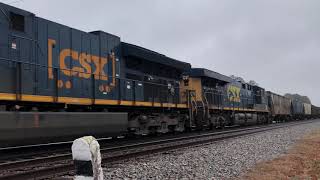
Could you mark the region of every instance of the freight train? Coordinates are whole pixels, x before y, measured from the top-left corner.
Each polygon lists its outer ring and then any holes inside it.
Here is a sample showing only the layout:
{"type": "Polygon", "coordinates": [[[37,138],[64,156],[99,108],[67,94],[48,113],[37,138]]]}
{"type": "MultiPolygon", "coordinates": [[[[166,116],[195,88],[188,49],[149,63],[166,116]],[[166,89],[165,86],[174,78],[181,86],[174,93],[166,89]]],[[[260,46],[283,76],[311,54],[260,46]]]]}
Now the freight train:
{"type": "Polygon", "coordinates": [[[174,59],[142,47],[120,41],[120,37],[101,31],[85,32],[41,18],[29,12],[4,4],[0,3],[0,113],[0,147],[36,143],[44,143],[59,139],[67,140],[84,135],[107,136],[117,136],[125,134],[144,135],[161,133],[190,131],[196,129],[201,130],[236,125],[263,124],[275,121],[287,121],[293,118],[298,119],[311,118],[311,105],[291,100],[271,92],[266,92],[264,88],[231,78],[213,71],[201,68],[192,68],[191,64],[174,59]]]}

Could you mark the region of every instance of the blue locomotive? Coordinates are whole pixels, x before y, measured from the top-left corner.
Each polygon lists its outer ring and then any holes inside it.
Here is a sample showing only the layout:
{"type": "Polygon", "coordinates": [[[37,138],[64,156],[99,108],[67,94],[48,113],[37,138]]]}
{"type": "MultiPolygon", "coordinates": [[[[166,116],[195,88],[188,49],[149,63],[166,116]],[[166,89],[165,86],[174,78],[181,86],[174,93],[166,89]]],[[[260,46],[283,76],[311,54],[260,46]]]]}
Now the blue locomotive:
{"type": "MultiPolygon", "coordinates": [[[[69,139],[83,135],[116,136],[129,133],[141,135],[156,133],[179,132],[195,129],[203,129],[236,125],[258,124],[269,123],[274,120],[289,119],[292,115],[291,101],[283,97],[270,92],[265,92],[264,88],[231,78],[210,70],[198,68],[192,68],[189,63],[176,60],[148,49],[120,41],[120,37],[101,31],[85,32],[41,18],[29,12],[4,4],[0,2],[0,109],[0,146],[5,146],[54,141],[58,139],[69,139]]],[[[311,105],[304,105],[304,110],[293,114],[301,118],[306,114],[311,114],[311,105]]]]}

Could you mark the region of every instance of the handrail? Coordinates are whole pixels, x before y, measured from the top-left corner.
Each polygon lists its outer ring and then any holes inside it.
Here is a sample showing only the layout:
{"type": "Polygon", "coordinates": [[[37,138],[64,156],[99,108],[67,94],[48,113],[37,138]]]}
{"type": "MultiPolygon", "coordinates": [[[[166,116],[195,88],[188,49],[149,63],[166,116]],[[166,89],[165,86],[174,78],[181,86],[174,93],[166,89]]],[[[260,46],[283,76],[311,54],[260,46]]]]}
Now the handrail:
{"type": "MultiPolygon", "coordinates": [[[[208,108],[206,109],[207,111],[209,115],[209,104],[206,96],[204,94],[204,97],[206,105],[204,108],[208,108]]],[[[205,114],[205,113],[204,112],[204,114],[205,114]]]]}

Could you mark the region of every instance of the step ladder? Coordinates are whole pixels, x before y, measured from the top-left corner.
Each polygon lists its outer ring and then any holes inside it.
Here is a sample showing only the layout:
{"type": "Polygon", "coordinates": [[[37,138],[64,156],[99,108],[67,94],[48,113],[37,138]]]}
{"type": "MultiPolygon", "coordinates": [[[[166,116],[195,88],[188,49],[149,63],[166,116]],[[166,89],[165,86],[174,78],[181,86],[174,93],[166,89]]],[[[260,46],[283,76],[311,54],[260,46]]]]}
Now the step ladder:
{"type": "Polygon", "coordinates": [[[206,97],[204,96],[200,99],[201,100],[197,99],[195,91],[188,91],[188,99],[189,115],[190,119],[188,125],[189,127],[193,129],[197,128],[198,129],[202,129],[206,128],[209,124],[209,122],[208,122],[210,117],[209,110],[209,105],[206,97]]]}

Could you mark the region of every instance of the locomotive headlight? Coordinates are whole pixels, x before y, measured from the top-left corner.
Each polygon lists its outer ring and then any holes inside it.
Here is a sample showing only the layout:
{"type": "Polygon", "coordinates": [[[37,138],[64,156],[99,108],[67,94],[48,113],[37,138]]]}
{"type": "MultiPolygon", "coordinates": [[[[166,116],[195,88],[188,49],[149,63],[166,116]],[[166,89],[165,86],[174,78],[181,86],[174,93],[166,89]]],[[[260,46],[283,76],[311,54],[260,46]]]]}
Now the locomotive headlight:
{"type": "Polygon", "coordinates": [[[184,86],[189,86],[189,76],[187,75],[183,75],[182,78],[184,82],[184,86]]]}
{"type": "Polygon", "coordinates": [[[182,78],[184,80],[189,80],[189,76],[187,75],[183,75],[182,78]]]}

